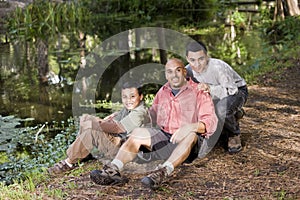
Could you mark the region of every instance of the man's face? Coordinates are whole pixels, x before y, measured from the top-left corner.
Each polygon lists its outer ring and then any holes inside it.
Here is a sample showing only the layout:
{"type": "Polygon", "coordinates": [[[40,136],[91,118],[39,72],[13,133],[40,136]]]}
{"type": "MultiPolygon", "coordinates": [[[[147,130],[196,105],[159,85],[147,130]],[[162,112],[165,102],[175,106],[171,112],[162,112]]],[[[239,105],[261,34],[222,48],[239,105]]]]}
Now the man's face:
{"type": "Polygon", "coordinates": [[[186,57],[187,60],[193,70],[199,73],[203,72],[206,68],[208,63],[208,59],[209,59],[205,52],[202,49],[201,51],[193,52],[189,51],[187,56],[186,57]]]}
{"type": "Polygon", "coordinates": [[[186,70],[183,65],[175,60],[170,60],[172,61],[168,61],[165,67],[165,75],[172,89],[180,89],[186,82],[186,70]]]}
{"type": "Polygon", "coordinates": [[[122,89],[121,95],[122,97],[122,102],[126,109],[131,110],[137,107],[142,99],[143,99],[143,95],[139,95],[138,90],[137,88],[125,88],[127,89],[122,89]]]}

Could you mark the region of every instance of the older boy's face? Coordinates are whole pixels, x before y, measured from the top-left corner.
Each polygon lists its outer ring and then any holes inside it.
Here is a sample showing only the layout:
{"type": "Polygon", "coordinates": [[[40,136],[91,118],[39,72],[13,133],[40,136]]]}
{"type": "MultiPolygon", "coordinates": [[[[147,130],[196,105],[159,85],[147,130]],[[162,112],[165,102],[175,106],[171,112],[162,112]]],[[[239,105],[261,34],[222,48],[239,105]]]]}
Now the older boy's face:
{"type": "Polygon", "coordinates": [[[139,95],[138,90],[137,88],[125,88],[127,89],[122,89],[121,95],[122,97],[122,102],[126,109],[131,110],[137,107],[142,99],[143,97],[143,95],[139,95]]]}
{"type": "Polygon", "coordinates": [[[178,62],[175,60],[171,60],[169,61],[168,61],[165,67],[165,75],[172,89],[180,89],[186,82],[186,77],[185,79],[186,74],[186,70],[183,65],[182,63],[178,62]]]}
{"type": "Polygon", "coordinates": [[[193,52],[189,51],[187,56],[186,57],[186,58],[190,65],[193,70],[199,73],[203,72],[206,68],[208,63],[208,57],[204,51],[202,49],[201,51],[193,52]]]}

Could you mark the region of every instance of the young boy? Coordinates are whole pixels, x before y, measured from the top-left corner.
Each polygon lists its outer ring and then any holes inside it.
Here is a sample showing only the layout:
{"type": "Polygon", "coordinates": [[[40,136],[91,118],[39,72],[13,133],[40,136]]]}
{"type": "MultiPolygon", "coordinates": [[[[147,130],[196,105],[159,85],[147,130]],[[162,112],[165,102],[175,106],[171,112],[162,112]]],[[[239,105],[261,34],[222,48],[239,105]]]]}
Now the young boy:
{"type": "Polygon", "coordinates": [[[141,89],[136,83],[132,83],[126,82],[122,87],[121,95],[123,108],[119,111],[112,114],[103,119],[91,115],[85,114],[80,118],[80,127],[78,135],[75,141],[71,144],[67,150],[67,158],[57,163],[47,171],[51,174],[57,174],[74,169],[74,164],[85,158],[90,154],[94,147],[97,147],[100,152],[101,153],[108,157],[114,156],[117,153],[118,149],[125,140],[130,134],[133,129],[137,127],[141,127],[150,122],[150,118],[147,109],[144,104],[141,89]]]}

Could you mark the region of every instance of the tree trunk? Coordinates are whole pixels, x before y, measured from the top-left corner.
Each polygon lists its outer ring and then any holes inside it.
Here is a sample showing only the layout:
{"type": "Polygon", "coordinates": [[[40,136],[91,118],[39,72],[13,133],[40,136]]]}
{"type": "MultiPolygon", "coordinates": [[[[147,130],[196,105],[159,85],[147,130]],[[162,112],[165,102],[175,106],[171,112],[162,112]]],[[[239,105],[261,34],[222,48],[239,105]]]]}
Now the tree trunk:
{"type": "Polygon", "coordinates": [[[141,33],[139,29],[136,29],[135,32],[135,46],[136,48],[134,52],[135,54],[135,63],[139,64],[141,59],[141,33]]]}
{"type": "Polygon", "coordinates": [[[50,105],[49,96],[47,89],[48,81],[47,74],[49,73],[48,54],[48,47],[46,42],[42,40],[38,40],[37,45],[37,57],[38,73],[40,82],[39,87],[39,103],[46,105],[50,105]]]}
{"type": "MultiPolygon", "coordinates": [[[[80,49],[83,49],[80,52],[80,63],[79,65],[81,69],[85,69],[86,65],[85,52],[85,45],[86,37],[84,33],[80,31],[79,34],[79,45],[80,49]]],[[[85,100],[87,96],[86,95],[87,91],[87,87],[86,78],[84,75],[81,80],[82,87],[81,96],[82,94],[82,99],[85,100]]]]}
{"type": "Polygon", "coordinates": [[[164,29],[157,29],[158,33],[156,34],[159,36],[158,39],[159,45],[158,43],[159,47],[160,59],[161,64],[166,64],[167,60],[167,55],[166,50],[163,49],[166,49],[166,41],[164,29]]]}
{"type": "Polygon", "coordinates": [[[41,83],[44,83],[48,81],[47,77],[46,77],[49,71],[48,58],[48,49],[47,45],[44,40],[39,40],[37,44],[37,63],[38,67],[39,77],[41,83]]]}
{"type": "Polygon", "coordinates": [[[285,16],[296,16],[300,15],[300,12],[298,4],[298,0],[276,0],[276,5],[274,13],[274,21],[279,20],[284,20],[285,18],[285,16]]]}
{"type": "Polygon", "coordinates": [[[276,4],[274,14],[274,21],[280,20],[284,20],[285,17],[284,12],[282,0],[276,0],[276,4]]]}
{"type": "Polygon", "coordinates": [[[290,16],[296,16],[300,15],[300,11],[298,5],[298,1],[296,0],[287,0],[288,10],[289,17],[290,16]]]}

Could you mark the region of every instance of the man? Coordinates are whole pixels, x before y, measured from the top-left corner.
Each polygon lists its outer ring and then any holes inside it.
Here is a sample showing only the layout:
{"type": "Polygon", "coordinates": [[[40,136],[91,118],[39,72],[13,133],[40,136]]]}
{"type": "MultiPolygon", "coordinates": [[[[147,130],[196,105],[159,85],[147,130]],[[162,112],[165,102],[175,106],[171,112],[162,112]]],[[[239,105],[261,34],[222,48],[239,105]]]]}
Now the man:
{"type": "Polygon", "coordinates": [[[121,94],[122,101],[124,108],[117,112],[110,115],[103,119],[87,114],[83,115],[80,120],[80,128],[79,133],[76,139],[67,150],[67,158],[57,163],[47,171],[51,174],[58,174],[73,169],[75,164],[79,161],[85,158],[90,154],[94,147],[97,147],[101,154],[103,154],[108,157],[116,155],[118,149],[124,141],[130,134],[134,128],[143,126],[148,123],[150,123],[150,116],[142,100],[143,96],[140,86],[135,83],[126,82],[122,87],[121,94]]]}
{"type": "Polygon", "coordinates": [[[239,120],[244,114],[242,107],[246,102],[248,95],[247,85],[244,79],[226,63],[220,59],[209,58],[206,46],[201,42],[192,41],[186,46],[186,58],[189,63],[187,67],[188,73],[188,77],[191,77],[195,82],[199,83],[199,88],[210,92],[215,103],[217,113],[219,118],[222,118],[223,112],[225,118],[222,133],[225,135],[228,142],[228,149],[229,153],[238,153],[242,148],[240,135],[241,135],[239,124],[239,120]]]}
{"type": "Polygon", "coordinates": [[[212,100],[209,94],[197,89],[197,84],[192,81],[186,81],[186,70],[182,61],[176,58],[168,60],[165,66],[165,76],[168,82],[160,88],[154,99],[153,103],[149,111],[150,111],[152,122],[156,123],[159,128],[136,128],[126,142],[122,145],[115,158],[110,164],[104,166],[102,170],[95,170],[91,172],[90,176],[93,182],[106,185],[111,184],[117,184],[123,181],[120,172],[125,164],[131,161],[135,158],[141,147],[146,148],[154,154],[157,159],[166,160],[163,164],[158,166],[157,169],[142,179],[142,184],[153,189],[157,188],[165,178],[173,172],[174,168],[185,162],[191,162],[198,157],[198,152],[204,137],[210,137],[215,131],[217,124],[217,119],[212,100]]]}

